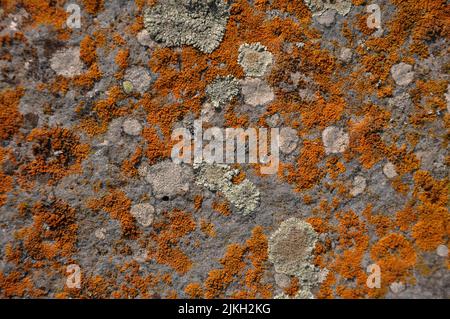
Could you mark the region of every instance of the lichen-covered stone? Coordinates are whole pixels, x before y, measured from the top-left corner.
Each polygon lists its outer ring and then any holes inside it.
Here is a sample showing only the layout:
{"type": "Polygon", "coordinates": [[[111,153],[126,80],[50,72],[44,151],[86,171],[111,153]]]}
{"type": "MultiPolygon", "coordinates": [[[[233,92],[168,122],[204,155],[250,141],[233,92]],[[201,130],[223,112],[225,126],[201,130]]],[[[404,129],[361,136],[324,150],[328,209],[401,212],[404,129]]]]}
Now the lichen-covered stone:
{"type": "Polygon", "coordinates": [[[398,294],[405,290],[406,288],[405,284],[402,282],[394,282],[390,284],[390,289],[394,294],[398,294]]]}
{"type": "Polygon", "coordinates": [[[328,269],[320,269],[313,264],[314,251],[316,243],[319,239],[318,235],[310,224],[298,218],[289,218],[283,222],[275,232],[273,232],[268,241],[268,249],[269,261],[273,263],[276,272],[290,276],[296,276],[299,280],[299,284],[301,288],[297,296],[301,298],[313,298],[311,290],[322,282],[326,277],[328,273],[328,269]]]}
{"type": "Polygon", "coordinates": [[[448,252],[449,250],[447,246],[442,244],[443,245],[439,245],[436,250],[437,255],[441,257],[446,257],[448,256],[448,252]]]}
{"type": "Polygon", "coordinates": [[[157,45],[156,42],[155,42],[151,39],[150,34],[146,29],[144,29],[137,34],[137,39],[140,44],[146,47],[153,48],[157,45]]]}
{"type": "Polygon", "coordinates": [[[322,25],[326,27],[330,27],[335,21],[336,11],[333,9],[327,9],[326,11],[317,17],[317,22],[322,25]]]}
{"type": "Polygon", "coordinates": [[[340,52],[339,58],[342,62],[346,63],[350,63],[352,59],[353,55],[352,49],[348,48],[343,48],[340,52]]]}
{"type": "Polygon", "coordinates": [[[124,81],[122,84],[124,92],[128,94],[132,93],[133,89],[134,89],[133,85],[131,81],[124,81]]]}
{"type": "Polygon", "coordinates": [[[280,130],[279,143],[280,151],[285,154],[289,154],[291,153],[297,148],[299,140],[298,133],[297,131],[291,128],[283,128],[280,130]]]}
{"type": "Polygon", "coordinates": [[[238,211],[242,212],[243,215],[247,215],[255,211],[259,204],[260,200],[260,193],[257,187],[249,180],[245,179],[240,183],[235,185],[235,184],[230,185],[224,189],[224,194],[227,199],[235,206],[238,211]]]}
{"type": "Polygon", "coordinates": [[[359,175],[354,178],[352,187],[350,191],[350,193],[352,196],[356,196],[364,192],[365,189],[367,185],[366,179],[362,176],[359,175]]]}
{"type": "Polygon", "coordinates": [[[395,167],[390,161],[383,166],[383,172],[386,176],[387,177],[391,179],[392,178],[396,177],[398,175],[395,167]]]}

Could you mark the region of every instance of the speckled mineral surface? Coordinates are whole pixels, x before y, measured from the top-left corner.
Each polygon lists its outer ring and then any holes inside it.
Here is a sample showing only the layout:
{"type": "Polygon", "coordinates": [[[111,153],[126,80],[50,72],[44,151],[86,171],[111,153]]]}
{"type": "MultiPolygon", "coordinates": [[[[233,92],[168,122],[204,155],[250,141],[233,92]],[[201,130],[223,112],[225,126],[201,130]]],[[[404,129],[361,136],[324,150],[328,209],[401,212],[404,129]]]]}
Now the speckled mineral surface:
{"type": "Polygon", "coordinates": [[[449,146],[450,110],[449,0],[431,0],[0,0],[0,298],[97,299],[123,298],[206,299],[347,299],[450,298],[449,245],[449,146]]]}

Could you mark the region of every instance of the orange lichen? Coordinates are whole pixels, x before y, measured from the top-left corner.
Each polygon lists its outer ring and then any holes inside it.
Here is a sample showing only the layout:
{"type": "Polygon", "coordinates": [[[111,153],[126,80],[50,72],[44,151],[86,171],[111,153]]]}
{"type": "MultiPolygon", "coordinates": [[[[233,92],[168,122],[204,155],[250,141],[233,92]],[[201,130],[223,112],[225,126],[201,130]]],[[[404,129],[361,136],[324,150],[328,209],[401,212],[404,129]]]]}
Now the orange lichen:
{"type": "Polygon", "coordinates": [[[142,30],[144,26],[143,18],[144,17],[140,16],[136,18],[133,24],[132,24],[127,28],[127,32],[133,35],[135,35],[140,31],[142,30]]]}
{"type": "Polygon", "coordinates": [[[178,246],[180,239],[196,229],[196,225],[190,214],[179,210],[175,210],[171,212],[164,213],[166,220],[154,224],[154,229],[157,231],[151,236],[156,243],[156,248],[151,250],[149,254],[150,257],[155,259],[158,263],[168,265],[180,274],[184,274],[192,267],[192,263],[188,257],[181,250],[178,246]]]}
{"type": "Polygon", "coordinates": [[[113,189],[106,195],[99,199],[93,199],[88,201],[88,207],[94,211],[98,211],[102,210],[110,214],[111,217],[119,221],[121,225],[122,231],[123,236],[130,238],[136,238],[139,233],[134,217],[130,214],[131,205],[131,201],[126,195],[123,191],[113,189]]]}
{"type": "Polygon", "coordinates": [[[208,220],[202,219],[200,222],[200,228],[203,233],[209,237],[216,237],[217,234],[216,233],[214,224],[207,221],[208,220]]]}
{"type": "Polygon", "coordinates": [[[148,145],[145,154],[148,159],[149,163],[152,164],[156,163],[157,161],[170,156],[170,147],[168,147],[167,140],[161,140],[157,130],[153,127],[145,127],[142,132],[142,136],[148,143],[148,145]]]}
{"type": "Polygon", "coordinates": [[[205,282],[205,298],[216,298],[222,296],[224,291],[233,281],[235,276],[237,276],[246,266],[244,261],[242,260],[246,250],[237,244],[230,244],[227,248],[227,250],[224,256],[220,261],[223,267],[222,269],[215,269],[210,271],[207,278],[205,282]]]}
{"type": "Polygon", "coordinates": [[[13,179],[12,177],[5,174],[2,169],[2,166],[5,159],[6,151],[2,148],[0,146],[0,179],[2,182],[0,186],[0,207],[4,205],[6,201],[7,195],[8,192],[12,190],[13,186],[13,179]]]}
{"type": "Polygon", "coordinates": [[[244,171],[242,170],[240,170],[238,174],[234,176],[233,175],[232,182],[234,184],[240,184],[246,177],[246,175],[244,171]]]}
{"type": "Polygon", "coordinates": [[[338,157],[334,156],[327,158],[327,162],[326,164],[328,173],[332,179],[336,179],[338,176],[346,171],[345,165],[341,162],[340,162],[338,157]]]}
{"type": "Polygon", "coordinates": [[[93,63],[90,67],[85,73],[78,76],[73,79],[73,83],[81,87],[88,88],[92,87],[95,81],[101,79],[102,75],[102,74],[97,64],[98,63],[93,63]]]}
{"type": "Polygon", "coordinates": [[[26,182],[32,180],[38,176],[48,176],[48,183],[52,184],[65,176],[79,172],[81,169],[81,163],[87,156],[89,152],[89,145],[80,143],[78,136],[68,129],[62,128],[42,129],[38,128],[31,131],[26,140],[33,143],[33,153],[34,159],[30,162],[23,164],[20,168],[22,185],[25,186],[26,182]]]}
{"type": "Polygon", "coordinates": [[[119,50],[115,58],[115,62],[119,67],[122,70],[127,68],[128,64],[129,53],[129,49],[123,49],[119,50]]]}
{"type": "Polygon", "coordinates": [[[104,99],[99,100],[94,104],[93,109],[98,118],[98,122],[96,126],[99,132],[103,132],[107,128],[107,124],[114,118],[127,114],[132,106],[118,106],[118,103],[126,97],[122,90],[119,86],[111,86],[106,93],[107,97],[104,99]]]}
{"type": "Polygon", "coordinates": [[[224,256],[220,261],[222,268],[218,269],[214,269],[209,272],[208,277],[205,282],[205,298],[211,298],[224,297],[225,292],[232,282],[236,281],[238,278],[242,278],[243,282],[248,289],[236,292],[232,295],[237,298],[255,298],[259,297],[266,298],[271,298],[271,285],[262,283],[262,278],[265,267],[265,263],[268,259],[267,244],[267,239],[262,231],[262,227],[258,226],[253,229],[251,238],[244,245],[232,244],[229,245],[224,256]],[[251,261],[252,267],[245,272],[246,267],[245,256],[251,261]]]}
{"type": "Polygon", "coordinates": [[[184,290],[187,296],[192,299],[196,299],[203,298],[204,295],[203,290],[200,283],[189,283],[185,288],[185,290],[184,290]]]}
{"type": "Polygon", "coordinates": [[[280,164],[288,173],[284,176],[288,182],[296,185],[296,190],[300,191],[311,188],[325,175],[322,169],[318,167],[318,163],[322,160],[325,154],[321,141],[306,141],[303,142],[303,147],[298,158],[296,168],[291,164],[280,164]]]}
{"type": "Polygon", "coordinates": [[[390,116],[388,112],[380,109],[374,106],[369,106],[363,120],[357,122],[349,121],[350,133],[350,147],[351,151],[360,155],[359,160],[364,168],[368,169],[378,162],[382,160],[387,152],[386,146],[383,142],[378,132],[385,127],[390,116]]]}
{"type": "Polygon", "coordinates": [[[68,30],[63,30],[68,14],[64,9],[64,5],[65,1],[61,0],[52,1],[50,0],[19,0],[17,4],[24,7],[26,11],[30,14],[33,22],[33,26],[35,27],[41,24],[51,25],[55,27],[58,31],[66,31],[68,30]]]}
{"type": "Polygon", "coordinates": [[[13,89],[8,89],[0,92],[0,120],[1,124],[0,129],[0,140],[5,140],[11,138],[14,134],[18,132],[23,120],[22,116],[18,109],[19,104],[20,100],[24,93],[23,88],[19,88],[13,89]]]}
{"type": "Polygon", "coordinates": [[[311,195],[307,194],[303,196],[303,202],[307,205],[309,205],[313,203],[313,197],[311,195]]]}
{"type": "Polygon", "coordinates": [[[317,101],[309,104],[305,107],[303,107],[301,112],[302,118],[302,122],[307,130],[317,126],[323,128],[329,125],[338,121],[341,117],[345,108],[345,104],[343,98],[338,98],[334,101],[330,101],[326,102],[324,98],[318,97],[317,101]]]}
{"type": "Polygon", "coordinates": [[[292,277],[291,280],[290,284],[286,289],[285,287],[284,292],[287,296],[291,297],[294,297],[298,292],[300,288],[299,281],[298,277],[292,277]]]}
{"type": "Polygon", "coordinates": [[[24,275],[17,271],[13,271],[6,276],[2,273],[0,273],[0,294],[3,298],[20,297],[24,297],[27,292],[30,293],[34,287],[29,277],[25,277],[24,275]]]}
{"type": "Polygon", "coordinates": [[[202,208],[203,200],[203,196],[201,195],[196,195],[194,198],[194,207],[196,211],[200,210],[202,208]]]}
{"type": "MultiPolygon", "coordinates": [[[[322,298],[331,298],[335,295],[345,298],[360,298],[365,296],[368,292],[366,285],[367,276],[365,270],[361,267],[365,252],[369,245],[369,239],[365,223],[352,211],[340,212],[336,214],[339,224],[336,230],[339,236],[339,242],[338,249],[343,252],[338,254],[331,251],[327,257],[325,254],[329,248],[329,244],[316,251],[324,255],[319,260],[320,264],[328,268],[331,272],[321,286],[319,294],[322,298]],[[345,285],[346,280],[353,280],[355,284],[350,288],[345,285]],[[331,284],[336,287],[334,293],[331,284]]],[[[313,224],[320,225],[321,223],[316,220],[313,224]]]]}
{"type": "Polygon", "coordinates": [[[214,210],[225,216],[227,216],[231,215],[231,211],[230,207],[228,203],[224,201],[220,202],[215,202],[217,201],[213,202],[212,207],[214,210]]]}
{"type": "Polygon", "coordinates": [[[418,221],[412,228],[412,235],[415,240],[416,245],[423,250],[434,250],[438,245],[443,243],[445,238],[450,234],[450,215],[447,208],[448,198],[448,180],[439,181],[434,179],[429,172],[423,171],[418,171],[414,176],[415,185],[414,192],[414,196],[422,203],[417,207],[418,221]]]}
{"type": "Polygon", "coordinates": [[[392,233],[379,240],[372,248],[370,252],[372,260],[382,269],[382,274],[383,278],[382,283],[382,289],[385,291],[391,282],[405,280],[411,275],[411,271],[416,262],[416,253],[412,245],[403,235],[392,233]]]}
{"type": "Polygon", "coordinates": [[[136,176],[138,172],[137,169],[137,165],[139,164],[142,157],[142,148],[137,146],[136,150],[129,160],[127,159],[123,161],[122,166],[122,171],[123,171],[125,175],[132,177],[136,176]]]}
{"type": "Polygon", "coordinates": [[[91,65],[97,60],[97,55],[96,51],[97,45],[96,41],[89,35],[87,35],[81,40],[80,45],[80,59],[90,66],[91,65]]]}
{"type": "Polygon", "coordinates": [[[402,182],[401,178],[398,176],[393,179],[391,184],[394,190],[401,194],[406,195],[410,189],[408,185],[402,182]]]}
{"type": "Polygon", "coordinates": [[[408,231],[411,227],[411,225],[417,221],[417,215],[413,208],[410,206],[406,206],[405,208],[401,210],[396,213],[396,224],[398,228],[402,231],[408,231]]]}
{"type": "Polygon", "coordinates": [[[60,200],[51,205],[46,205],[40,202],[36,203],[31,210],[33,217],[33,224],[18,231],[17,238],[22,241],[23,246],[29,256],[36,260],[41,260],[46,259],[50,260],[58,256],[69,257],[76,251],[77,233],[78,227],[76,223],[76,211],[68,205],[60,200]]]}
{"type": "Polygon", "coordinates": [[[90,14],[95,15],[99,12],[103,10],[104,6],[104,0],[82,0],[84,7],[85,10],[90,14]]]}

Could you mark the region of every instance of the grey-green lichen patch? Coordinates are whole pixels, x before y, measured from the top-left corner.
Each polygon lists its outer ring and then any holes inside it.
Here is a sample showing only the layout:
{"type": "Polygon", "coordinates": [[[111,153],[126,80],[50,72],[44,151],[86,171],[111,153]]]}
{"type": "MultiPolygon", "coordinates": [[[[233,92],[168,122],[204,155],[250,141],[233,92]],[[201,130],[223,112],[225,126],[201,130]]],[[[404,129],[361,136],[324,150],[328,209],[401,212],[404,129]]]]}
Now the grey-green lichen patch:
{"type": "Polygon", "coordinates": [[[350,12],[352,5],[352,0],[338,0],[334,1],[326,0],[304,0],[305,3],[311,11],[313,16],[318,16],[322,15],[325,11],[329,9],[333,9],[337,11],[341,15],[346,15],[350,12]]]}
{"type": "Polygon", "coordinates": [[[312,264],[313,252],[315,245],[318,239],[318,235],[309,223],[297,218],[290,218],[281,223],[280,227],[270,236],[269,243],[269,259],[274,265],[276,272],[292,276],[298,276],[302,289],[310,289],[320,280],[320,269],[316,267],[312,264]]]}
{"type": "Polygon", "coordinates": [[[239,184],[231,184],[232,186],[226,188],[224,193],[226,198],[240,211],[245,215],[252,213],[259,205],[260,195],[259,191],[255,185],[249,180],[246,179],[239,184]]]}
{"type": "Polygon", "coordinates": [[[194,170],[196,178],[196,183],[207,188],[211,191],[221,191],[225,188],[231,183],[233,176],[236,176],[240,171],[236,169],[231,169],[228,165],[220,164],[212,164],[202,163],[200,164],[194,164],[194,170]]]}
{"type": "Polygon", "coordinates": [[[195,164],[194,169],[196,181],[197,184],[205,187],[211,191],[220,191],[228,201],[240,212],[244,215],[254,212],[260,202],[260,193],[257,187],[252,182],[245,178],[240,184],[234,184],[231,179],[239,173],[239,169],[231,169],[228,165],[220,164],[212,164],[202,163],[200,164],[195,164]]]}
{"type": "Polygon", "coordinates": [[[239,94],[240,86],[239,82],[232,76],[231,75],[224,77],[218,77],[211,83],[206,87],[206,93],[212,104],[216,109],[220,109],[224,107],[231,101],[233,97],[237,96],[239,94]]]}
{"type": "Polygon", "coordinates": [[[266,72],[273,61],[272,53],[268,52],[266,47],[262,45],[258,41],[258,43],[247,44],[247,43],[242,44],[239,49],[238,62],[242,67],[246,75],[250,77],[262,77],[266,72]]]}
{"type": "Polygon", "coordinates": [[[229,6],[224,0],[160,0],[157,4],[145,10],[144,15],[144,24],[151,38],[169,47],[175,47],[183,45],[191,45],[204,53],[211,53],[219,46],[223,38],[226,26],[229,16],[229,6]]]}

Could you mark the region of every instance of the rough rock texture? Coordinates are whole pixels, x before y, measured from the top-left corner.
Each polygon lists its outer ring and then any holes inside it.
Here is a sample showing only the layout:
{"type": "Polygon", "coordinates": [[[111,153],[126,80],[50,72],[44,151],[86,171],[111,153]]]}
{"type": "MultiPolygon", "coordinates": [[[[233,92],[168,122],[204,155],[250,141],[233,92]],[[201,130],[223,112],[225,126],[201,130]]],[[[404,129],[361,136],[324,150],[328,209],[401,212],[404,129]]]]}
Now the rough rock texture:
{"type": "MultiPolygon", "coordinates": [[[[450,100],[448,0],[382,0],[296,0],[155,0],[105,1],[0,0],[0,298],[346,298],[449,298],[449,146],[450,100]],[[202,141],[197,122],[203,119],[202,134],[208,129],[255,129],[259,151],[274,140],[263,140],[265,130],[280,128],[279,162],[271,174],[262,173],[271,152],[258,154],[258,163],[207,164],[202,158],[175,165],[170,155],[178,142],[188,154],[202,141]],[[80,7],[81,27],[70,29],[65,8],[69,3],[80,7]],[[377,265],[381,271],[380,287],[371,287],[367,280],[377,265]],[[380,5],[380,27],[373,27],[375,16],[367,5],[380,5]],[[71,272],[79,266],[82,276],[74,289],[71,272]],[[184,129],[185,140],[171,139],[175,129],[184,129]]],[[[256,145],[239,148],[249,155],[256,145]]]]}

